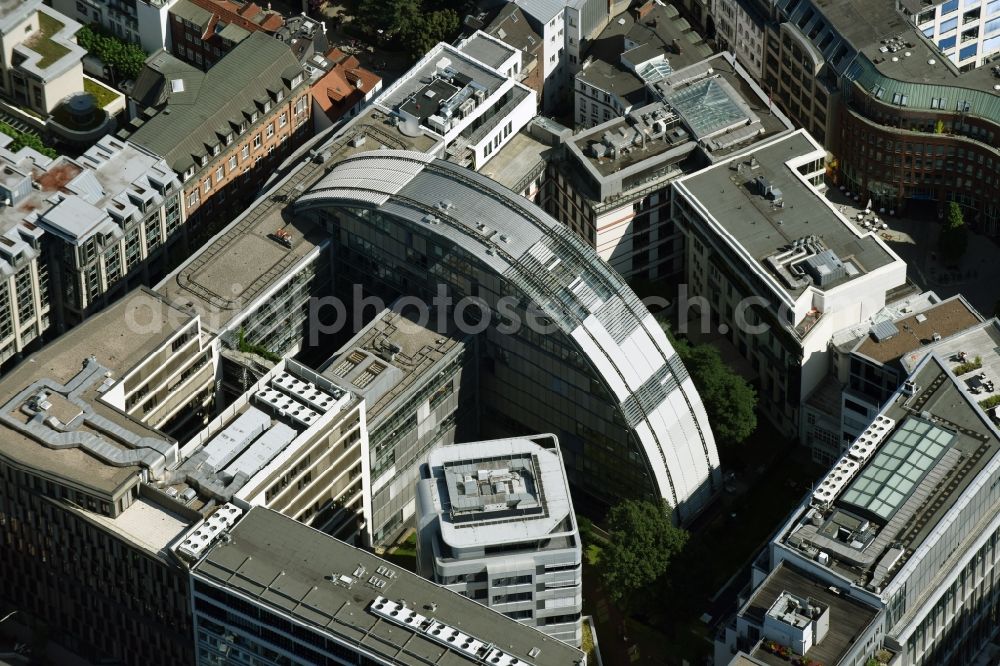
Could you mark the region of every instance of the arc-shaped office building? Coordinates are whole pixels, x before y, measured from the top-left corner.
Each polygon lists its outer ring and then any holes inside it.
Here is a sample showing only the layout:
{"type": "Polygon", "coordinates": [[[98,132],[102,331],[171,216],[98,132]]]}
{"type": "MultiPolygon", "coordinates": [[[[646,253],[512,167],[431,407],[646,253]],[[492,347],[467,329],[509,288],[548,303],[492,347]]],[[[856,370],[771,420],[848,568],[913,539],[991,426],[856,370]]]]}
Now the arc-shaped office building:
{"type": "Polygon", "coordinates": [[[453,308],[478,333],[474,348],[479,357],[476,384],[483,436],[549,432],[557,434],[573,487],[608,503],[627,496],[664,496],[677,510],[677,518],[685,523],[709,501],[719,484],[719,458],[705,411],[686,369],[652,315],[622,279],[570,231],[532,203],[479,174],[421,153],[385,149],[356,155],[341,162],[296,201],[295,214],[319,218],[332,229],[335,281],[341,289],[354,282],[387,299],[410,295],[430,301],[444,284],[455,301],[470,296],[480,306],[453,308]]]}

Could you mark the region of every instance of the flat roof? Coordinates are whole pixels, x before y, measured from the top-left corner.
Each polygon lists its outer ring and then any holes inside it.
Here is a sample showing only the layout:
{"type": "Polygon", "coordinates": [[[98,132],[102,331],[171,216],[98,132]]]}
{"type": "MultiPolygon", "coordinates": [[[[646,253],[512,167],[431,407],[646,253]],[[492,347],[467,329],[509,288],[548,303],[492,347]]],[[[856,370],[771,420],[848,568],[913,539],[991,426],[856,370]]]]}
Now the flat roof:
{"type": "Polygon", "coordinates": [[[431,322],[425,327],[414,319],[413,309],[405,309],[400,314],[387,309],[381,312],[328,360],[323,367],[321,375],[331,381],[365,397],[369,424],[373,425],[379,418],[391,415],[387,410],[399,396],[405,394],[419,379],[427,374],[458,345],[462,344],[460,337],[451,331],[431,328],[444,322],[431,322]]]}
{"type": "Polygon", "coordinates": [[[553,149],[549,145],[536,139],[525,129],[515,134],[505,145],[500,148],[479,172],[506,187],[512,189],[519,184],[523,177],[539,165],[547,164],[547,154],[553,149]]]}
{"type": "MultiPolygon", "coordinates": [[[[1000,380],[1000,356],[997,352],[1000,347],[1000,321],[995,318],[973,325],[953,335],[902,356],[900,362],[906,372],[912,372],[927,354],[932,352],[954,365],[974,361],[979,356],[983,367],[979,370],[969,375],[969,377],[983,373],[995,381],[1000,380]],[[965,357],[964,362],[959,356],[964,353],[965,357]]],[[[979,400],[983,399],[983,394],[977,394],[979,400]]]]}
{"type": "MultiPolygon", "coordinates": [[[[811,546],[829,554],[831,568],[861,586],[874,585],[882,589],[914,554],[984,469],[1000,454],[1000,441],[982,411],[975,405],[977,397],[964,389],[963,377],[955,377],[940,356],[930,356],[912,378],[918,389],[912,397],[900,391],[883,409],[879,418],[891,419],[891,426],[866,462],[854,462],[857,470],[843,489],[822,505],[813,503],[819,522],[808,521],[780,539],[790,546],[811,546]]],[[[845,469],[846,456],[826,477],[845,469]]]]}
{"type": "Polygon", "coordinates": [[[431,490],[443,540],[453,547],[467,547],[539,539],[571,531],[573,509],[566,474],[558,448],[542,446],[551,436],[513,438],[458,444],[435,448],[427,456],[427,466],[433,480],[431,490]]]}
{"type": "Polygon", "coordinates": [[[581,651],[386,561],[266,508],[254,507],[229,532],[231,539],[217,542],[193,569],[194,574],[232,591],[244,594],[274,612],[293,617],[320,633],[331,634],[351,644],[360,645],[385,660],[404,665],[461,666],[480,662],[450,648],[419,629],[394,623],[374,612],[376,599],[404,600],[408,608],[479,640],[490,643],[527,665],[575,665],[584,657],[581,651]]]}
{"type": "Polygon", "coordinates": [[[164,559],[168,557],[170,546],[192,526],[193,522],[145,498],[134,499],[131,505],[114,519],[94,512],[83,512],[88,518],[114,533],[118,534],[131,542],[164,559]]]}
{"type": "MultiPolygon", "coordinates": [[[[626,176],[630,168],[637,172],[650,169],[662,169],[664,159],[675,161],[680,169],[689,171],[743,149],[753,142],[759,142],[787,131],[792,127],[787,120],[770,110],[762,93],[726,54],[719,54],[671,74],[655,84],[656,95],[667,101],[657,101],[632,111],[629,115],[611,120],[573,135],[571,149],[585,168],[598,178],[612,179],[626,176]],[[636,119],[645,116],[664,116],[672,128],[679,123],[680,132],[673,130],[661,139],[648,140],[613,159],[609,153],[597,158],[589,149],[591,144],[603,142],[606,132],[621,134],[640,124],[636,119]],[[746,123],[729,123],[730,129],[726,131],[717,121],[711,127],[703,120],[711,117],[714,109],[738,109],[746,123]],[[698,145],[699,138],[705,138],[698,156],[705,159],[694,159],[692,153],[698,145]]],[[[722,117],[715,113],[716,121],[722,117]]]]}
{"type": "MultiPolygon", "coordinates": [[[[831,591],[829,584],[815,579],[785,562],[781,562],[755,591],[740,611],[739,615],[753,621],[759,628],[763,626],[765,616],[780,596],[786,592],[829,607],[829,629],[824,639],[810,648],[803,656],[818,663],[837,665],[879,614],[878,609],[846,595],[837,594],[831,591]]],[[[788,661],[766,651],[761,646],[750,652],[751,658],[772,666],[786,666],[788,661]]]]}
{"type": "MultiPolygon", "coordinates": [[[[869,94],[875,94],[876,85],[884,91],[877,97],[890,107],[901,104],[892,100],[897,96],[906,96],[905,106],[930,112],[937,108],[954,111],[963,100],[969,105],[969,113],[1000,122],[1000,96],[993,90],[997,82],[988,64],[963,72],[929,39],[896,9],[896,3],[886,1],[872,2],[865,0],[815,0],[812,4],[822,12],[822,17],[842,38],[826,39],[834,33],[823,27],[813,36],[817,44],[826,44],[822,53],[837,72],[854,81],[869,94]],[[940,107],[935,106],[935,100],[945,100],[940,107]]],[[[798,3],[789,24],[798,24],[811,7],[809,3],[798,3]]],[[[812,35],[818,24],[814,18],[804,25],[804,31],[812,35]]],[[[778,5],[791,5],[795,0],[780,0],[778,5]]]]}
{"type": "Polygon", "coordinates": [[[493,39],[488,38],[477,32],[461,44],[459,48],[465,54],[493,68],[497,68],[515,54],[515,50],[493,39]]]}
{"type": "MultiPolygon", "coordinates": [[[[103,366],[111,369],[117,378],[162,345],[178,328],[191,320],[191,315],[164,302],[148,289],[141,288],[94,315],[22,361],[0,380],[0,405],[4,405],[38,380],[49,380],[64,385],[80,372],[83,362],[92,356],[103,366]]],[[[20,432],[0,423],[0,454],[30,468],[109,494],[137,476],[142,468],[138,465],[116,467],[105,463],[79,448],[53,449],[20,432]]],[[[164,440],[164,435],[104,403],[95,386],[80,395],[89,405],[96,416],[105,418],[136,435],[164,440]]]]}
{"type": "MultiPolygon", "coordinates": [[[[487,97],[497,91],[507,79],[472,57],[451,46],[441,43],[429,52],[400,79],[381,94],[376,103],[384,108],[394,110],[427,86],[429,80],[437,80],[440,71],[449,66],[460,77],[466,77],[487,89],[487,97]]],[[[437,101],[430,105],[437,109],[437,101]]]]}
{"type": "Polygon", "coordinates": [[[292,202],[325,175],[326,167],[358,153],[385,148],[431,152],[440,142],[425,135],[410,138],[386,122],[381,112],[371,107],[315,150],[324,156],[323,164],[300,156],[288,176],[268,190],[236,219],[157,286],[156,290],[168,301],[202,314],[202,326],[215,333],[225,329],[232,319],[243,312],[249,303],[286,275],[303,259],[328,239],[327,231],[300,216],[292,215],[292,202]],[[292,248],[280,243],[270,235],[282,227],[292,235],[292,248]]]}
{"type": "Polygon", "coordinates": [[[898,333],[890,338],[879,341],[872,334],[867,334],[853,351],[884,364],[897,360],[910,352],[916,350],[933,341],[933,336],[938,333],[943,339],[982,322],[981,318],[964,299],[956,296],[921,311],[893,321],[898,333]]]}
{"type": "MultiPolygon", "coordinates": [[[[852,226],[828,204],[822,196],[787,165],[789,161],[817,151],[817,146],[800,130],[758,147],[745,155],[748,161],[751,154],[757,165],[741,176],[726,163],[719,163],[683,179],[683,186],[709,209],[711,215],[764,270],[769,270],[763,260],[801,239],[814,235],[842,261],[854,264],[862,275],[900,260],[871,234],[860,236],[852,226]],[[761,175],[774,187],[780,189],[784,206],[778,207],[756,191],[753,179],[761,175]]],[[[804,292],[811,282],[793,288],[776,276],[774,280],[795,297],[804,292]]]]}

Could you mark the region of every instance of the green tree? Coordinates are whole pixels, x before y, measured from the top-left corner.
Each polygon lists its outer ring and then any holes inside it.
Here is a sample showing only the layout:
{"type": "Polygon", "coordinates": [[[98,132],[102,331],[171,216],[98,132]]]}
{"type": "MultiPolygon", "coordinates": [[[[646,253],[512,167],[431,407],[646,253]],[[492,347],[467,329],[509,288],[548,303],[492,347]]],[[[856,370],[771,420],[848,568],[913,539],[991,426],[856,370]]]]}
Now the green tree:
{"type": "Polygon", "coordinates": [[[96,25],[83,27],[76,35],[78,44],[92,54],[98,57],[106,65],[112,68],[120,79],[136,78],[142,69],[148,54],[136,44],[125,42],[96,25]]]}
{"type": "Polygon", "coordinates": [[[703,403],[716,440],[721,445],[732,445],[741,443],[754,432],[757,426],[756,406],[757,398],[755,390],[739,375],[725,365],[718,351],[708,344],[691,345],[684,341],[671,341],[689,373],[703,403]]]}
{"type": "Polygon", "coordinates": [[[937,134],[944,134],[944,121],[940,119],[936,121],[934,128],[934,132],[937,134]]]}
{"type": "Polygon", "coordinates": [[[682,551],[688,539],[688,532],[672,524],[672,508],[665,501],[657,502],[646,500],[625,500],[611,509],[608,516],[608,530],[610,538],[604,547],[601,559],[601,575],[604,586],[610,596],[626,610],[634,605],[635,593],[649,586],[666,572],[675,556],[682,551]]]}
{"type": "Polygon", "coordinates": [[[408,50],[415,60],[420,58],[439,42],[450,42],[459,31],[460,21],[458,14],[453,9],[444,9],[431,12],[425,15],[419,16],[409,25],[413,27],[404,34],[404,39],[408,50]]]}
{"type": "Polygon", "coordinates": [[[968,231],[961,208],[956,202],[950,202],[947,218],[940,232],[938,242],[940,252],[946,263],[955,263],[963,256],[966,251],[968,243],[968,231]]]}
{"type": "Polygon", "coordinates": [[[4,123],[0,122],[0,132],[13,138],[13,141],[6,147],[13,152],[16,152],[23,147],[29,147],[48,157],[53,158],[58,156],[57,151],[45,145],[37,135],[27,132],[22,132],[4,123]]]}

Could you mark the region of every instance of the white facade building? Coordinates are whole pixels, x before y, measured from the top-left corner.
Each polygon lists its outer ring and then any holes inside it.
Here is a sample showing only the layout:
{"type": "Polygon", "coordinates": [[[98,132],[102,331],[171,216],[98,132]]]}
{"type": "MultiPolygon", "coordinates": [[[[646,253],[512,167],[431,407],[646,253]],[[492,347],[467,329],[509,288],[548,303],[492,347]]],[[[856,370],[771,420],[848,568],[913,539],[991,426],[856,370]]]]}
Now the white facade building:
{"type": "Polygon", "coordinates": [[[376,107],[398,119],[398,128],[407,136],[427,135],[441,141],[448,160],[477,171],[525,125],[535,116],[537,109],[535,92],[515,79],[522,66],[522,53],[487,34],[480,31],[456,47],[440,43],[373,101],[376,107]]]}
{"type": "Polygon", "coordinates": [[[760,380],[761,407],[777,427],[791,436],[798,436],[800,405],[829,373],[829,344],[835,332],[864,321],[886,305],[886,293],[905,283],[906,265],[875,233],[860,233],[822,194],[825,150],[802,129],[675,181],[672,192],[676,222],[687,239],[686,273],[691,297],[698,297],[696,312],[720,330],[750,364],[760,380]]]}
{"type": "Polygon", "coordinates": [[[432,450],[422,470],[417,492],[418,510],[418,573],[435,582],[579,648],[582,640],[582,574],[581,545],[565,472],[555,436],[538,436],[450,445],[432,450]]]}
{"type": "Polygon", "coordinates": [[[116,36],[127,42],[139,44],[145,52],[152,54],[163,48],[169,48],[169,40],[168,11],[177,0],[126,0],[122,2],[111,0],[52,0],[52,6],[62,13],[86,25],[97,23],[116,36]]]}

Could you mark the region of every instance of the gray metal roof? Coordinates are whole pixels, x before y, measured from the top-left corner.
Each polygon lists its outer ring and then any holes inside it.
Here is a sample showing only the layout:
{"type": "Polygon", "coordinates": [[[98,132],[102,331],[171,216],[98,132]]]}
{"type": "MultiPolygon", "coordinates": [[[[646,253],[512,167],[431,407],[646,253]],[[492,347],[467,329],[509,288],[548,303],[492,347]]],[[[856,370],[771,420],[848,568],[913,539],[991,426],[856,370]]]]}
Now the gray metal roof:
{"type": "Polygon", "coordinates": [[[300,67],[288,45],[264,33],[254,33],[240,43],[205,74],[195,94],[169,98],[166,109],[144,123],[129,136],[129,140],[164,158],[175,171],[183,172],[195,164],[196,158],[211,153],[210,147],[220,143],[219,131],[249,121],[249,114],[257,108],[257,102],[270,99],[269,91],[284,90],[287,94],[289,89],[281,74],[291,67],[300,67]]]}
{"type": "MultiPolygon", "coordinates": [[[[872,235],[859,236],[847,221],[822,200],[820,195],[787,166],[787,162],[816,150],[816,146],[800,130],[753,150],[752,154],[759,166],[749,171],[750,177],[764,176],[771,185],[780,190],[783,200],[781,208],[775,206],[740,179],[740,171],[734,172],[727,163],[720,163],[683,179],[680,185],[706,206],[717,223],[740,245],[750,258],[763,266],[764,259],[799,239],[812,235],[820,236],[827,249],[832,250],[843,261],[851,260],[864,274],[900,260],[872,235]]],[[[796,298],[807,286],[789,287],[781,283],[796,298]]]]}
{"type": "Polygon", "coordinates": [[[459,46],[459,50],[482,63],[494,68],[498,67],[515,53],[513,49],[476,33],[466,40],[459,46]]]}
{"type": "Polygon", "coordinates": [[[194,568],[194,575],[244,596],[280,615],[292,617],[313,630],[367,650],[385,662],[405,666],[463,666],[493,662],[468,657],[421,627],[393,621],[375,607],[380,599],[405,600],[407,607],[436,622],[442,623],[517,658],[524,666],[574,665],[584,658],[581,651],[386,561],[266,508],[254,507],[229,532],[231,540],[218,542],[194,568]]]}
{"type": "Polygon", "coordinates": [[[546,24],[555,17],[560,14],[568,3],[558,0],[515,0],[516,4],[527,14],[541,23],[546,24]]]}
{"type": "Polygon", "coordinates": [[[191,22],[199,27],[203,30],[206,29],[214,14],[188,0],[178,0],[170,9],[170,14],[191,22]]]}
{"type": "Polygon", "coordinates": [[[698,396],[683,366],[663,332],[630,287],[575,234],[532,203],[510,192],[483,175],[413,151],[381,150],[359,154],[340,163],[295,202],[299,210],[338,206],[376,206],[382,213],[426,228],[456,244],[539,306],[556,326],[597,363],[598,371],[646,450],[661,494],[682,511],[684,502],[700,503],[695,494],[716,474],[717,454],[707,422],[703,426],[698,396]],[[672,395],[685,401],[686,411],[666,407],[672,395]]]}

